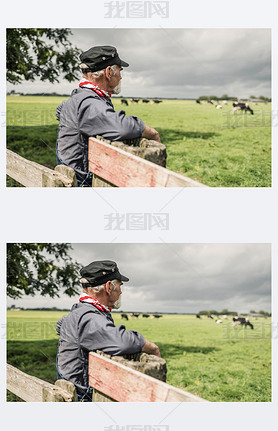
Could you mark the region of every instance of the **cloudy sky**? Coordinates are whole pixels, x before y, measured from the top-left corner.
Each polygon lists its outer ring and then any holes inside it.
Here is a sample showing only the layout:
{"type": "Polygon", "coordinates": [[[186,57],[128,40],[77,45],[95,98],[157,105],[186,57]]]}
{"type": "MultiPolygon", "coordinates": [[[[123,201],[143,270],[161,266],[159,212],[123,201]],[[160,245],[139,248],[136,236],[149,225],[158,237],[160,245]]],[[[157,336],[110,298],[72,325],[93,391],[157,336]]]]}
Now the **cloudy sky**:
{"type": "MultiPolygon", "coordinates": [[[[130,281],[124,285],[122,299],[122,311],[195,313],[201,310],[213,309],[220,311],[225,308],[243,313],[248,312],[253,309],[257,311],[262,310],[271,312],[271,248],[269,244],[116,244],[72,244],[73,249],[71,253],[72,257],[82,265],[88,265],[91,261],[107,259],[116,261],[122,274],[128,276],[130,281]]],[[[8,306],[12,305],[35,308],[39,306],[69,308],[79,298],[69,298],[62,295],[59,299],[53,299],[38,297],[26,297],[16,301],[8,299],[8,306]]]]}
{"type": "MultiPolygon", "coordinates": [[[[116,46],[121,58],[129,63],[130,67],[124,70],[122,84],[122,96],[147,97],[194,98],[204,95],[213,95],[220,96],[226,94],[247,99],[250,95],[271,97],[271,31],[266,29],[123,29],[72,29],[71,42],[83,52],[95,45],[111,45],[116,46]]],[[[13,90],[25,93],[46,92],[53,92],[69,94],[78,82],[69,84],[65,81],[53,85],[39,82],[28,82],[14,86],[8,84],[7,91],[13,90]]]]}

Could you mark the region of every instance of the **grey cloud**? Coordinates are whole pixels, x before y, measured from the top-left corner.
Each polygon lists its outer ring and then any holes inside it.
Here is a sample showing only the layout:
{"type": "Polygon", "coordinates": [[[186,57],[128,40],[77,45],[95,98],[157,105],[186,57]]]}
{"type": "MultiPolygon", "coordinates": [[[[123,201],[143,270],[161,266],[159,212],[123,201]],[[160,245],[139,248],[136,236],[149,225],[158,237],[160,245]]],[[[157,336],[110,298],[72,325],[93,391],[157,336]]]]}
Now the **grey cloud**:
{"type": "MultiPolygon", "coordinates": [[[[142,311],[186,312],[197,312],[203,309],[216,309],[220,311],[224,308],[235,309],[236,311],[247,312],[251,309],[264,309],[269,312],[271,308],[271,246],[267,244],[134,244],[113,244],[73,244],[72,257],[85,266],[93,260],[110,259],[116,261],[122,273],[130,278],[130,282],[124,285],[123,306],[125,310],[142,311]]],[[[55,305],[61,307],[76,302],[63,296],[60,300],[55,300],[55,305]]],[[[32,298],[27,298],[23,301],[32,304],[32,298]]]]}
{"type": "MultiPolygon", "coordinates": [[[[271,74],[271,34],[270,29],[122,29],[72,29],[73,34],[71,38],[72,42],[82,50],[88,49],[94,45],[112,45],[116,46],[121,57],[131,65],[123,73],[123,89],[125,95],[144,97],[176,97],[180,98],[197,97],[205,93],[214,94],[220,96],[229,90],[232,94],[241,97],[249,97],[251,93],[263,92],[265,96],[271,96],[270,78],[271,74]]],[[[69,91],[75,86],[61,81],[61,84],[50,86],[48,91],[69,91]]],[[[28,83],[21,86],[23,92],[24,86],[35,93],[40,88],[46,89],[45,83],[37,82],[30,87],[28,83]]],[[[20,91],[20,86],[15,87],[20,91]]]]}

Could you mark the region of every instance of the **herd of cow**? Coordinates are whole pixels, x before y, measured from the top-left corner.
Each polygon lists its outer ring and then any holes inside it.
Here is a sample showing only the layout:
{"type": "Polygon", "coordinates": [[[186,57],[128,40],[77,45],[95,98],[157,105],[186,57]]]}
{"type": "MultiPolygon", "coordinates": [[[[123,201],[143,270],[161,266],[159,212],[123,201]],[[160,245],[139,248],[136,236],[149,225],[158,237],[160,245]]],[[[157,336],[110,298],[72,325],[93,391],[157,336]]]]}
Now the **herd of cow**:
{"type": "MultiPolygon", "coordinates": [[[[246,326],[244,327],[250,326],[251,329],[254,329],[254,327],[247,317],[234,316],[232,320],[233,320],[233,322],[232,327],[234,328],[239,325],[246,326]]],[[[208,315],[205,317],[215,320],[216,324],[220,324],[224,322],[222,321],[228,318],[228,316],[226,315],[221,316],[221,320],[218,315],[216,318],[214,315],[208,315]]],[[[202,318],[206,318],[204,317],[206,316],[197,314],[196,317],[197,318],[201,319],[202,318]]]]}
{"type": "MultiPolygon", "coordinates": [[[[141,314],[142,318],[150,318],[148,317],[155,318],[160,318],[163,316],[160,314],[151,314],[153,315],[148,314],[134,313],[129,313],[129,316],[132,318],[139,318],[139,317],[141,314]]],[[[128,314],[124,313],[121,314],[121,319],[128,320],[129,320],[128,314]]]]}
{"type": "Polygon", "coordinates": [[[162,103],[162,100],[155,99],[149,100],[151,99],[144,99],[134,98],[130,98],[129,101],[126,99],[121,99],[121,104],[124,105],[128,106],[130,101],[130,103],[139,103],[140,99],[141,100],[143,104],[144,103],[157,104],[162,103]]]}
{"type": "MultiPolygon", "coordinates": [[[[249,111],[252,114],[250,115],[254,115],[254,112],[250,107],[248,102],[235,101],[237,102],[233,102],[232,107],[233,105],[232,113],[233,115],[236,111],[241,110],[239,111],[244,111],[245,113],[249,111]]],[[[221,101],[223,102],[216,101],[215,109],[219,109],[217,110],[224,108],[222,107],[226,105],[229,103],[225,100],[221,101]]],[[[214,105],[214,103],[215,101],[211,100],[207,100],[206,102],[202,100],[197,99],[196,102],[198,104],[204,104],[206,103],[214,105]]]]}

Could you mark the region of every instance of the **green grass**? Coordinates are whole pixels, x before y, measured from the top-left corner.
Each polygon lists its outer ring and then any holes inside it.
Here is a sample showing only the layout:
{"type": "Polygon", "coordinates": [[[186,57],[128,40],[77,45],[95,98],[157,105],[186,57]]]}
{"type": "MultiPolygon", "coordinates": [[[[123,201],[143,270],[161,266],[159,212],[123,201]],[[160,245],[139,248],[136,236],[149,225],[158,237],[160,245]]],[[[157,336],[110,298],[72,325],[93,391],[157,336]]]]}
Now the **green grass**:
{"type": "MultiPolygon", "coordinates": [[[[146,124],[155,128],[159,131],[162,142],[167,146],[167,168],[213,187],[271,187],[271,104],[259,104],[252,107],[254,114],[238,112],[231,116],[232,107],[231,102],[221,110],[217,110],[211,105],[198,105],[193,101],[171,100],[165,100],[160,104],[154,105],[138,103],[125,107],[126,115],[138,115],[146,124]]],[[[64,99],[55,97],[7,96],[7,147],[26,158],[52,168],[56,165],[56,154],[55,150],[58,122],[55,116],[56,106],[64,99]]],[[[120,100],[112,99],[116,110],[121,109],[120,100]]],[[[9,179],[8,186],[12,186],[13,182],[9,179]]]]}
{"type": "MultiPolygon", "coordinates": [[[[209,319],[198,320],[193,316],[171,315],[165,315],[160,319],[130,319],[124,323],[127,329],[135,329],[143,334],[145,338],[158,344],[162,357],[167,361],[167,382],[172,385],[211,401],[271,402],[271,352],[270,319],[253,320],[254,328],[253,332],[250,328],[231,328],[232,322],[231,318],[220,325],[209,319]]],[[[60,312],[18,311],[8,311],[7,344],[8,362],[25,372],[53,383],[56,378],[55,362],[58,337],[55,330],[56,322],[64,313],[60,312]]],[[[124,324],[119,315],[114,313],[115,325],[124,324]]],[[[9,394],[8,401],[18,400],[13,395],[9,394]]]]}

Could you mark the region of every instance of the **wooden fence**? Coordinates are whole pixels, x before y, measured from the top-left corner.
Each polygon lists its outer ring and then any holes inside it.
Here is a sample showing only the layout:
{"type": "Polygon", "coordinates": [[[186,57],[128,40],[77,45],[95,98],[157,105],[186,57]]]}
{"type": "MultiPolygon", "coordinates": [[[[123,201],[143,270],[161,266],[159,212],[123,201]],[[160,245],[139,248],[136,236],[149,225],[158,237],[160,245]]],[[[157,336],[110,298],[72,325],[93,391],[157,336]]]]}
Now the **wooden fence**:
{"type": "MultiPolygon", "coordinates": [[[[89,170],[102,181],[99,185],[103,186],[130,187],[206,187],[206,186],[185,176],[178,174],[170,170],[116,147],[106,143],[99,139],[95,138],[89,138],[89,152],[88,156],[89,162],[89,170]]],[[[94,185],[98,185],[97,181],[94,185]]]]}
{"type": "MultiPolygon", "coordinates": [[[[89,167],[89,171],[93,173],[92,187],[208,187],[200,183],[135,155],[95,138],[89,138],[89,150],[88,155],[89,167]]],[[[77,183],[74,170],[67,166],[59,165],[53,170],[34,162],[25,159],[12,151],[7,150],[6,157],[7,161],[6,166],[6,171],[7,175],[26,187],[76,187],[77,183]]]]}
{"type": "Polygon", "coordinates": [[[7,389],[11,392],[19,397],[23,400],[29,402],[68,402],[77,401],[77,397],[74,385],[70,382],[63,380],[57,380],[54,385],[32,376],[26,374],[11,365],[7,364],[7,389]]]}
{"type": "MultiPolygon", "coordinates": [[[[90,352],[89,357],[89,383],[93,390],[93,396],[92,400],[101,402],[105,401],[132,402],[204,402],[205,400],[194,395],[174,387],[166,383],[99,354],[94,352],[90,352]]],[[[25,401],[30,402],[71,402],[78,401],[73,383],[63,380],[57,380],[54,385],[32,376],[26,374],[14,367],[8,364],[7,367],[7,389],[25,401]]]]}
{"type": "Polygon", "coordinates": [[[63,165],[59,165],[53,170],[34,162],[28,160],[9,150],[6,151],[6,174],[18,182],[26,187],[72,187],[77,186],[77,181],[73,169],[63,165]]]}

